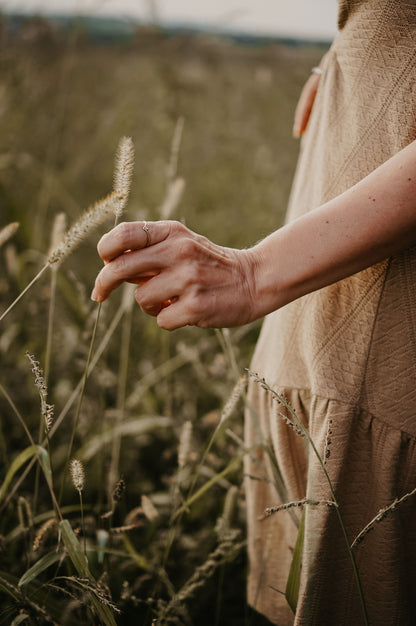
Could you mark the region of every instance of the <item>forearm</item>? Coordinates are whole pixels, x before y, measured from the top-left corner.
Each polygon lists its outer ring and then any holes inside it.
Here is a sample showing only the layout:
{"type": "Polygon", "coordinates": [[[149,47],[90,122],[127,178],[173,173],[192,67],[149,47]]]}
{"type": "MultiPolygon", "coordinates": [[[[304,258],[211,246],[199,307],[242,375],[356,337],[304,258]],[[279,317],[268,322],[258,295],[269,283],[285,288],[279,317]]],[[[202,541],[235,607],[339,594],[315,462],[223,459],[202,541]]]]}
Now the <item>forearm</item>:
{"type": "Polygon", "coordinates": [[[353,187],[334,199],[278,230],[251,249],[254,269],[253,276],[256,292],[255,300],[259,307],[254,317],[259,317],[286,304],[294,299],[344,278],[416,244],[416,140],[353,187]]]}

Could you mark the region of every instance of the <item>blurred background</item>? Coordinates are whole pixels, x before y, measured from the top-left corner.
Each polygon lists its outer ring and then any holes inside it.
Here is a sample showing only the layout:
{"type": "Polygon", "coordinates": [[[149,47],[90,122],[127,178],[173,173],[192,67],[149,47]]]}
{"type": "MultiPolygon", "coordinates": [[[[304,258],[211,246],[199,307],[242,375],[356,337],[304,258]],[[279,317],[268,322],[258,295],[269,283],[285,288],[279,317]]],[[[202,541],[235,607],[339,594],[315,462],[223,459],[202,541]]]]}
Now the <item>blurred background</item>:
{"type": "MultiPolygon", "coordinates": [[[[0,4],[0,228],[18,221],[18,231],[0,247],[0,314],[12,302],[46,262],[58,214],[71,226],[88,206],[111,191],[115,150],[122,135],[133,138],[136,156],[130,200],[124,219],[178,219],[221,245],[248,247],[282,224],[299,147],[292,137],[293,114],[302,85],[336,34],[336,0],[270,0],[197,3],[184,0],[90,0],[3,0],[0,4]]],[[[244,496],[241,464],[222,474],[242,451],[244,401],[236,399],[228,425],[231,433],[220,429],[207,455],[207,443],[217,428],[234,386],[249,364],[261,322],[223,333],[188,328],[169,335],[133,306],[133,293],[120,289],[102,309],[93,352],[102,348],[99,362],[88,379],[74,442],[74,455],[85,463],[86,481],[84,496],[89,526],[81,532],[90,542],[92,574],[103,582],[122,613],[116,619],[119,624],[184,623],[203,625],[258,624],[245,605],[244,496]],[[172,598],[208,560],[219,540],[218,526],[229,493],[237,494],[229,523],[238,534],[240,550],[207,574],[196,595],[184,594],[182,613],[171,607],[172,598]],[[113,535],[102,513],[112,509],[112,526],[124,527],[132,511],[143,510],[143,495],[150,499],[157,512],[144,518],[137,528],[115,535],[103,562],[97,556],[98,531],[113,535]],[[213,483],[175,526],[172,540],[172,515],[189,495],[194,474],[199,488],[212,479],[213,483]],[[192,424],[192,437],[184,468],[178,465],[178,447],[186,424],[192,424]],[[112,501],[113,483],[122,478],[126,488],[122,503],[112,501]],[[118,457],[112,441],[120,442],[118,457]]],[[[67,471],[66,458],[76,405],[70,400],[85,371],[97,308],[88,297],[101,264],[95,249],[98,238],[111,224],[94,231],[51,277],[45,273],[0,325],[0,485],[17,454],[29,444],[14,409],[18,410],[36,442],[40,437],[38,396],[25,352],[33,353],[46,373],[49,401],[55,405],[55,418],[63,416],[49,447],[57,492],[67,471]]],[[[49,492],[32,469],[20,484],[16,473],[0,510],[0,574],[12,584],[48,550],[36,553],[29,547],[39,527],[52,513],[49,492]],[[18,516],[22,497],[33,515],[29,524],[18,516]]],[[[61,624],[91,624],[84,594],[73,607],[67,597],[52,590],[49,570],[39,573],[40,584],[26,589],[30,598],[61,624]]],[[[27,611],[29,623],[42,623],[15,589],[16,599],[0,590],[0,624],[10,624],[21,611],[27,611]]],[[[61,501],[74,528],[80,528],[78,495],[67,479],[61,501]]]]}

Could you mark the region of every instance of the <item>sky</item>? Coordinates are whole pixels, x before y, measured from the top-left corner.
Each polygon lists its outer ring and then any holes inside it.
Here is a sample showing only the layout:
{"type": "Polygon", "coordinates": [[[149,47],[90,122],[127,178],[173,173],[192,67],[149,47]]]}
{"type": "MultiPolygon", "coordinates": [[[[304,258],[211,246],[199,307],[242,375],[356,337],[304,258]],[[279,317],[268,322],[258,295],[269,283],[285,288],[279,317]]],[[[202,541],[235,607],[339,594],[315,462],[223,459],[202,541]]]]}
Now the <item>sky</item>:
{"type": "Polygon", "coordinates": [[[336,33],[337,9],[337,0],[181,0],[0,0],[0,8],[4,11],[24,12],[108,15],[125,18],[131,17],[141,20],[148,20],[150,15],[156,13],[161,24],[175,22],[204,24],[209,27],[263,34],[286,36],[298,36],[314,38],[332,39],[336,33]]]}

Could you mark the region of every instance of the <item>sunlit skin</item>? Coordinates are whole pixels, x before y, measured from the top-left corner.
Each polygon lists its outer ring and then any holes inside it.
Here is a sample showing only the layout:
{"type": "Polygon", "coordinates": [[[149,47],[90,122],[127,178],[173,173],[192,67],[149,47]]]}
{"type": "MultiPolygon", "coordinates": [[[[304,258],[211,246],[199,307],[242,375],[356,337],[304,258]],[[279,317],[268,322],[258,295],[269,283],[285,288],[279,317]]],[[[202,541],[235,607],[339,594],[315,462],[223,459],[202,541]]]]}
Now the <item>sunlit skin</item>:
{"type": "MultiPolygon", "coordinates": [[[[98,251],[105,264],[97,277],[92,296],[95,301],[103,301],[124,281],[139,284],[135,297],[143,311],[156,317],[160,327],[172,330],[188,325],[203,327],[232,327],[253,321],[301,296],[351,275],[373,264],[416,244],[416,140],[406,147],[357,184],[339,196],[276,231],[250,249],[240,250],[219,246],[188,229],[177,221],[148,222],[150,241],[149,245],[143,222],[122,223],[102,237],[98,245],[98,251]]],[[[294,133],[301,134],[306,128],[319,80],[318,74],[306,85],[296,112],[294,133]]]]}

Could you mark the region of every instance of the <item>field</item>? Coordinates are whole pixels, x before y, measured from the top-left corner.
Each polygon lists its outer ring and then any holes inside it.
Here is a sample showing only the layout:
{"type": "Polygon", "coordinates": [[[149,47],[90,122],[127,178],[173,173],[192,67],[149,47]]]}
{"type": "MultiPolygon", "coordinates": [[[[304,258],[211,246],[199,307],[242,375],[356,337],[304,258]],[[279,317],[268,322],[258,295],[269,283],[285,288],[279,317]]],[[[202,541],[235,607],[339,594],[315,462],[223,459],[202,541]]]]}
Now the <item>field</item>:
{"type": "MultiPolygon", "coordinates": [[[[95,249],[100,234],[112,226],[110,221],[90,234],[57,269],[48,269],[0,323],[0,624],[88,624],[97,623],[140,624],[257,625],[262,621],[250,614],[245,602],[244,493],[242,486],[244,376],[261,323],[230,331],[205,331],[189,328],[169,334],[139,312],[130,287],[121,287],[102,308],[94,335],[97,307],[88,297],[101,263],[95,249]],[[46,400],[35,380],[27,352],[39,362],[47,390],[47,402],[54,406],[52,428],[46,438],[41,412],[46,400]],[[67,463],[72,457],[83,462],[85,485],[74,488],[67,463]],[[53,494],[68,525],[57,525],[53,494]],[[88,558],[88,569],[82,559],[84,545],[88,558]]],[[[69,227],[89,206],[112,190],[115,151],[121,136],[132,137],[136,155],[130,198],[123,219],[156,219],[167,214],[222,245],[245,248],[282,224],[299,145],[291,136],[293,113],[302,84],[323,53],[322,45],[289,46],[276,43],[247,47],[212,36],[169,35],[158,30],[138,29],[133,41],[111,45],[92,43],[80,25],[64,35],[37,19],[12,35],[3,26],[0,41],[0,116],[0,228],[18,221],[18,231],[0,247],[0,315],[46,263],[57,218],[62,212],[69,227]],[[164,202],[173,188],[182,192],[178,202],[164,202]]]]}

